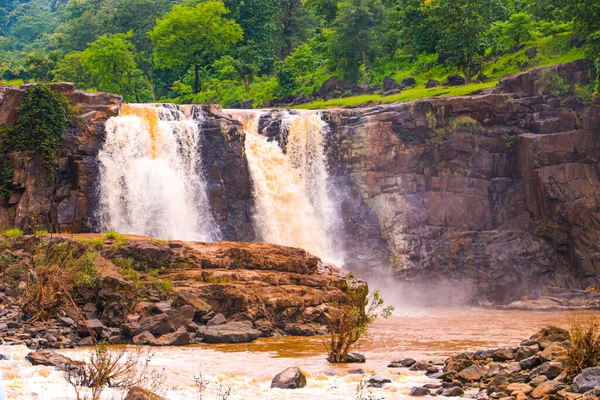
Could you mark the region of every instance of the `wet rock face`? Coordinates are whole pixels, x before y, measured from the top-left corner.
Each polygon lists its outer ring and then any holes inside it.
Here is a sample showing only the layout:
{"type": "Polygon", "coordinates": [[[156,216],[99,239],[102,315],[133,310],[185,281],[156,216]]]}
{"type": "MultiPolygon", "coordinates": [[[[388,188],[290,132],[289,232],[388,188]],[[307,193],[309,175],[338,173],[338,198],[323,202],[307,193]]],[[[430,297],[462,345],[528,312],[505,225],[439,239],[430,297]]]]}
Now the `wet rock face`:
{"type": "MultiPolygon", "coordinates": [[[[46,229],[52,231],[61,231],[86,232],[94,227],[98,202],[98,190],[97,186],[99,170],[96,157],[105,137],[104,128],[107,119],[117,114],[118,108],[122,101],[121,96],[99,93],[87,93],[76,90],[72,83],[54,83],[49,86],[65,95],[81,112],[65,133],[58,163],[59,167],[54,177],[50,176],[34,153],[24,152],[13,154],[14,175],[11,196],[0,203],[0,224],[3,228],[15,226],[23,228],[34,226],[38,229],[46,229]]],[[[25,93],[27,85],[17,88],[0,86],[0,124],[13,125],[17,120],[17,109],[25,93]]]]}
{"type": "MultiPolygon", "coordinates": [[[[433,289],[437,286],[447,288],[439,300],[432,296],[426,301],[447,300],[461,293],[465,301],[506,303],[520,298],[533,299],[549,293],[551,287],[582,289],[595,282],[600,270],[600,186],[599,171],[600,147],[599,108],[578,103],[574,98],[562,99],[542,94],[536,80],[542,72],[535,70],[506,79],[491,93],[467,97],[430,99],[400,104],[384,105],[365,109],[324,111],[324,118],[330,122],[329,159],[333,171],[356,195],[366,215],[374,215],[376,229],[387,245],[389,263],[396,278],[411,283],[407,286],[433,289]]],[[[574,63],[557,68],[572,84],[586,83],[583,65],[574,63]]],[[[363,241],[378,239],[377,231],[362,236],[363,241]]],[[[555,306],[578,305],[567,302],[555,306]]]]}

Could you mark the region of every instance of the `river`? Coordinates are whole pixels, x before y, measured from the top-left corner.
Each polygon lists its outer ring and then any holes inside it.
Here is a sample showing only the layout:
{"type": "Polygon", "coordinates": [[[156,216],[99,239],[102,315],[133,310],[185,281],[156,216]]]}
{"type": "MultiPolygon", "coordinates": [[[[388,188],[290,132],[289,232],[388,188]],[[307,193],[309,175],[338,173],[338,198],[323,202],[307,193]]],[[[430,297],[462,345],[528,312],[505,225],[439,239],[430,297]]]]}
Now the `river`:
{"type": "MultiPolygon", "coordinates": [[[[203,345],[169,348],[152,348],[153,356],[151,365],[160,370],[164,368],[163,379],[166,399],[200,399],[193,380],[200,370],[209,383],[203,400],[218,399],[218,388],[232,387],[230,400],[257,399],[355,399],[357,385],[364,375],[347,373],[358,368],[391,378],[392,383],[383,389],[372,389],[373,398],[397,399],[406,398],[412,387],[434,381],[419,372],[387,368],[387,364],[393,360],[409,357],[422,361],[441,362],[445,357],[465,351],[504,346],[515,346],[544,326],[553,325],[568,328],[574,312],[547,312],[505,311],[478,309],[414,309],[396,312],[390,319],[377,321],[371,328],[369,336],[355,349],[367,355],[366,364],[332,365],[325,360],[324,337],[285,337],[260,339],[250,344],[224,345],[203,345]],[[307,373],[308,381],[306,388],[296,390],[270,389],[270,382],[274,375],[290,366],[297,366],[307,373]]],[[[75,399],[74,392],[66,383],[61,372],[42,366],[33,367],[24,359],[28,351],[24,346],[0,346],[0,353],[9,358],[0,363],[9,399],[75,399]]],[[[84,359],[89,354],[87,349],[68,349],[60,352],[74,359],[84,359]]],[[[105,398],[121,398],[107,390],[105,398]]],[[[600,316],[600,312],[585,312],[600,316]]]]}

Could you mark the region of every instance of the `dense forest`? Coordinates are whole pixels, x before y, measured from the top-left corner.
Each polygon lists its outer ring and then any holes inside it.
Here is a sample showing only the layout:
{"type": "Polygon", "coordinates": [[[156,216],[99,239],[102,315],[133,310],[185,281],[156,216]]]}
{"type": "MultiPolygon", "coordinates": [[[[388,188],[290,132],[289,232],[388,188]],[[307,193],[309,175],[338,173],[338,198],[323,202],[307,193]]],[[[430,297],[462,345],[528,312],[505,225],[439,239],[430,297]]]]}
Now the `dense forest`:
{"type": "Polygon", "coordinates": [[[370,93],[390,75],[403,85],[391,84],[393,95],[404,88],[438,81],[451,73],[459,75],[459,84],[492,81],[502,75],[535,66],[567,61],[585,56],[599,62],[600,49],[600,0],[201,0],[4,0],[0,5],[0,78],[4,83],[15,84],[36,81],[71,81],[82,89],[120,93],[130,102],[166,101],[193,102],[217,102],[229,106],[265,106],[281,100],[300,103],[334,95],[321,93],[326,81],[339,96],[370,93]]]}

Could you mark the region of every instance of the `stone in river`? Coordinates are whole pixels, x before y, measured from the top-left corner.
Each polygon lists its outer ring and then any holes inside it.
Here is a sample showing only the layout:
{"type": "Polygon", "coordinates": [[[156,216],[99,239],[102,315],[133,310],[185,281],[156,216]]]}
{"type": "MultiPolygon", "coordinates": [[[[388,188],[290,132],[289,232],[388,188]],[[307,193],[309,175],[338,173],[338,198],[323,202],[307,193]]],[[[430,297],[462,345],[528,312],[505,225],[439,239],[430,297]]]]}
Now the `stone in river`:
{"type": "Polygon", "coordinates": [[[302,388],[306,386],[306,378],[302,371],[297,367],[290,367],[278,374],[274,377],[271,383],[271,388],[288,389],[297,389],[302,388]]]}
{"type": "Polygon", "coordinates": [[[222,325],[206,326],[199,326],[197,333],[197,337],[202,339],[206,343],[241,343],[254,341],[260,336],[261,332],[257,331],[247,324],[239,322],[230,322],[222,325]]]}

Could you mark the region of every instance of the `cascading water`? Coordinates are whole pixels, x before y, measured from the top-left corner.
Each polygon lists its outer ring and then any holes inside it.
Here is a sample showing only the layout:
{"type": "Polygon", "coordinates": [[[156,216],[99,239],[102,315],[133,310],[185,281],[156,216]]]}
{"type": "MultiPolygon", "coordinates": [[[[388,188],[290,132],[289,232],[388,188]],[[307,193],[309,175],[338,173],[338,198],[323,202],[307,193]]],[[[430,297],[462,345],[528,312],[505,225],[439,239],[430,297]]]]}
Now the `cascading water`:
{"type": "Polygon", "coordinates": [[[159,105],[132,105],[124,104],[119,115],[108,120],[106,124],[106,140],[98,156],[101,167],[100,187],[102,228],[115,230],[123,233],[144,235],[165,239],[213,241],[220,239],[220,233],[211,213],[206,192],[206,183],[201,172],[199,113],[192,118],[192,108],[166,108],[159,105]]]}
{"type": "Polygon", "coordinates": [[[339,218],[329,191],[326,159],[323,147],[323,134],[327,126],[318,112],[304,112],[297,114],[288,114],[282,121],[282,129],[288,137],[285,154],[276,141],[268,141],[266,137],[259,134],[259,126],[262,113],[259,111],[251,113],[228,110],[231,115],[241,121],[246,131],[245,151],[254,186],[255,210],[254,220],[262,241],[302,248],[330,263],[343,265],[343,257],[334,240],[339,218]]]}

